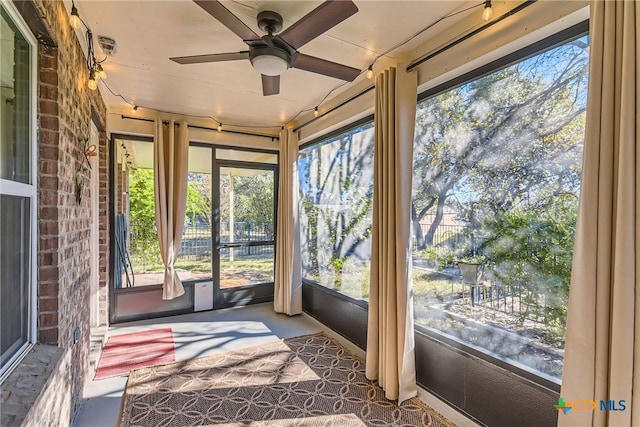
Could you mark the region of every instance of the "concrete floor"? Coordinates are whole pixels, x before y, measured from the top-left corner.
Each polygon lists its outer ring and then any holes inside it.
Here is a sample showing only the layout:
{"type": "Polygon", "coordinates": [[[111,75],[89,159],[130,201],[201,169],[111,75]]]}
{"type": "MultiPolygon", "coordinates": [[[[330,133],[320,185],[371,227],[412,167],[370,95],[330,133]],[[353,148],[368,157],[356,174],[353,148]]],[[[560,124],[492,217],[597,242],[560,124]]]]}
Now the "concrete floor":
{"type": "MultiPolygon", "coordinates": [[[[254,346],[281,339],[324,331],[337,339],[352,351],[364,358],[364,352],[314,319],[304,314],[292,317],[274,313],[271,302],[245,307],[205,312],[119,324],[109,328],[108,336],[164,327],[171,327],[174,337],[177,361],[254,346]]],[[[82,405],[73,422],[73,427],[112,427],[117,425],[122,395],[127,381],[127,377],[117,377],[96,381],[89,379],[85,386],[82,405]]],[[[421,389],[419,397],[458,425],[475,426],[470,420],[425,391],[421,389]]]]}

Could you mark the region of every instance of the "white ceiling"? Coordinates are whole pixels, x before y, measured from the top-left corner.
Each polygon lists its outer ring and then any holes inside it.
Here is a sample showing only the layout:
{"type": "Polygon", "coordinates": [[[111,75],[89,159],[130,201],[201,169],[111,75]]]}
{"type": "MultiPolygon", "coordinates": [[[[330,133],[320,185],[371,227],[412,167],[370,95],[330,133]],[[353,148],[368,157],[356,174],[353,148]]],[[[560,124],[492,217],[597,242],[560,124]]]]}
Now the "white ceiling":
{"type": "MultiPolygon", "coordinates": [[[[331,97],[366,77],[363,72],[353,83],[344,84],[341,80],[295,69],[287,70],[281,78],[279,95],[263,97],[260,75],[247,60],[203,64],[181,65],[170,61],[168,57],[241,51],[248,49],[240,38],[190,0],[170,1],[103,1],[79,0],[75,2],[82,18],[92,30],[95,37],[102,35],[116,39],[118,52],[102,65],[108,74],[107,85],[117,95],[122,95],[126,102],[102,86],[101,90],[111,111],[127,113],[131,111],[130,103],[157,110],[193,116],[212,117],[224,123],[253,126],[279,126],[288,122],[302,111],[316,106],[336,87],[341,86],[331,97]]],[[[354,0],[360,11],[301,48],[300,52],[364,70],[380,55],[393,48],[447,14],[481,2],[449,0],[443,1],[386,1],[354,0]]],[[[264,34],[257,26],[255,17],[259,11],[274,10],[283,16],[285,29],[319,5],[321,1],[243,1],[223,1],[225,6],[258,34],[264,34]]],[[[446,25],[450,25],[470,13],[482,13],[480,8],[475,9],[448,19],[411,42],[392,51],[382,60],[393,60],[446,25]]],[[[96,56],[103,55],[98,46],[96,56]]]]}

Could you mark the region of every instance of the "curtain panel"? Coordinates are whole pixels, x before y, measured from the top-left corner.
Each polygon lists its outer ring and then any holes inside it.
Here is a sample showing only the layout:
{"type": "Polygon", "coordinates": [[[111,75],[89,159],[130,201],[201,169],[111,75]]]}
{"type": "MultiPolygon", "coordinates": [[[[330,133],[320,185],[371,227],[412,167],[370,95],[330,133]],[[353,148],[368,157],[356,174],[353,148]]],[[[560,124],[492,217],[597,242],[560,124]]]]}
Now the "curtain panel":
{"type": "Polygon", "coordinates": [[[376,87],[374,161],[374,183],[371,270],[366,359],[366,377],[372,380],[377,379],[387,398],[401,402],[417,395],[415,364],[410,237],[411,215],[412,164],[417,92],[417,73],[408,73],[403,69],[390,68],[376,77],[376,87]]]}
{"type": "Polygon", "coordinates": [[[298,149],[298,134],[285,128],[280,134],[280,157],[278,195],[274,290],[274,310],[279,313],[293,315],[302,313],[302,298],[301,275],[299,206],[298,149]]]}
{"type": "Polygon", "coordinates": [[[154,143],[154,183],[156,220],[161,257],[164,265],[163,300],[170,300],[183,295],[185,291],[174,266],[181,243],[186,209],[189,137],[187,122],[176,123],[172,120],[165,122],[157,119],[154,143]]]}
{"type": "Polygon", "coordinates": [[[565,409],[558,414],[558,426],[627,426],[640,425],[640,387],[640,295],[637,288],[640,269],[638,241],[640,237],[639,216],[640,160],[638,122],[640,118],[640,68],[638,63],[640,35],[640,9],[636,1],[595,1],[591,0],[590,33],[591,41],[588,103],[582,181],[569,300],[564,365],[561,395],[566,407],[576,400],[594,400],[598,408],[591,410],[565,409]],[[600,400],[615,401],[618,411],[600,410],[600,400]],[[620,410],[622,399],[626,410],[620,410]]]}

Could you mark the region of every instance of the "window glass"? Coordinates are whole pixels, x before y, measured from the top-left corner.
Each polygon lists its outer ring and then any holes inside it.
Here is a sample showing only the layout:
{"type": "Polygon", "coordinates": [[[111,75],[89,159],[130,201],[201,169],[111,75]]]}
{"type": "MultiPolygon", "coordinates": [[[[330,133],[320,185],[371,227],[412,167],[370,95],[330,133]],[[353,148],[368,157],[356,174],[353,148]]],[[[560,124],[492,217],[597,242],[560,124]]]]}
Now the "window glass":
{"type": "Polygon", "coordinates": [[[368,300],[370,267],[372,214],[374,126],[369,123],[302,150],[299,157],[301,247],[303,277],[356,298],[368,300]]]}
{"type": "Polygon", "coordinates": [[[0,24],[0,41],[1,45],[0,54],[0,108],[2,112],[0,131],[0,179],[4,179],[24,183],[31,183],[30,172],[31,141],[30,136],[31,123],[30,118],[31,88],[30,75],[30,45],[20,32],[16,28],[6,12],[2,9],[0,24]]]}
{"type": "Polygon", "coordinates": [[[212,275],[212,183],[212,149],[208,147],[189,146],[189,151],[186,213],[181,244],[175,266],[178,270],[179,277],[184,280],[210,279],[212,275]]]}
{"type": "Polygon", "coordinates": [[[418,324],[559,382],[562,373],[564,337],[574,235],[579,193],[585,118],[588,63],[588,40],[585,36],[426,99],[418,104],[414,147],[412,216],[413,230],[413,259],[415,319],[418,324]]]}
{"type": "Polygon", "coordinates": [[[31,239],[30,228],[30,198],[5,195],[0,195],[0,228],[2,232],[2,239],[0,239],[0,265],[4,266],[0,270],[0,317],[2,328],[2,332],[0,336],[0,359],[3,364],[13,356],[28,339],[29,327],[29,300],[31,239]]]}

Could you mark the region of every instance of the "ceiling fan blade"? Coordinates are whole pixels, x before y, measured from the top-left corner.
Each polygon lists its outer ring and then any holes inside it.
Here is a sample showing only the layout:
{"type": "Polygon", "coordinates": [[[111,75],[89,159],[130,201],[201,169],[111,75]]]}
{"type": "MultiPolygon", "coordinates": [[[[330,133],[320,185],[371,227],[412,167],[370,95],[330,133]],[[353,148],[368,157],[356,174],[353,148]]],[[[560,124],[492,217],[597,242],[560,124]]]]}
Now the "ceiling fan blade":
{"type": "Polygon", "coordinates": [[[361,72],[361,70],[326,60],[299,53],[296,58],[291,67],[328,76],[347,81],[353,81],[361,72]]]}
{"type": "Polygon", "coordinates": [[[268,76],[263,74],[262,77],[263,96],[275,95],[279,93],[280,80],[280,76],[268,76]]]}
{"type": "Polygon", "coordinates": [[[326,1],[301,19],[279,34],[279,37],[295,49],[299,48],[305,44],[333,27],[357,12],[359,8],[351,1],[344,1],[326,1]]]}
{"type": "Polygon", "coordinates": [[[237,17],[226,8],[218,1],[204,0],[192,0],[207,12],[237,35],[243,40],[250,40],[259,39],[260,37],[237,17]]]}
{"type": "Polygon", "coordinates": [[[205,63],[216,62],[229,61],[240,60],[249,58],[249,51],[240,51],[242,52],[237,52],[214,54],[198,55],[178,57],[173,57],[169,59],[177,63],[182,64],[192,64],[205,63]]]}

